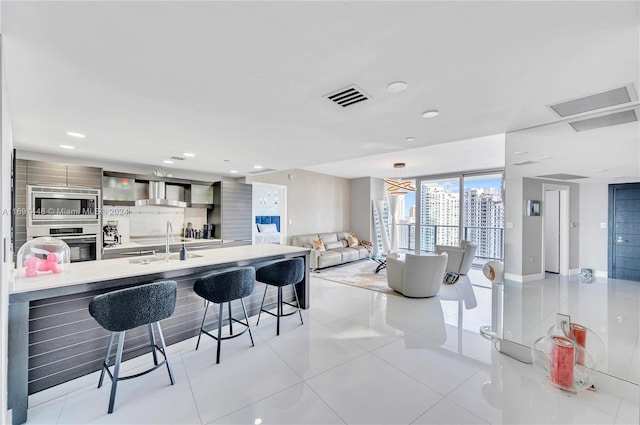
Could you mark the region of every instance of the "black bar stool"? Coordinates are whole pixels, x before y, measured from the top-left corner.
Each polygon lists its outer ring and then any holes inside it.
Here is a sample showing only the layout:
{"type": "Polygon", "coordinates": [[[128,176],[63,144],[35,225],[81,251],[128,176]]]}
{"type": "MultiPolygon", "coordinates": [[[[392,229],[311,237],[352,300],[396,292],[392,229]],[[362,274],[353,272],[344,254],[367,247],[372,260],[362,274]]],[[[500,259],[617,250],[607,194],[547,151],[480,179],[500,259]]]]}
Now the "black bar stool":
{"type": "Polygon", "coordinates": [[[89,312],[102,327],[111,332],[106,354],[99,381],[98,388],[102,387],[105,371],[112,380],[111,392],[108,410],[109,415],[113,412],[117,386],[118,381],[139,377],[152,371],[166,364],[171,384],[175,382],[172,370],[167,358],[165,341],[159,321],[170,317],[174,312],[176,303],[177,283],[173,281],[163,281],[115,291],[95,296],[89,304],[89,312]],[[147,324],[149,333],[151,351],[153,356],[154,367],[136,374],[123,377],[119,377],[126,331],[147,324]],[[109,361],[115,334],[119,333],[118,345],[115,363],[114,374],[109,369],[109,361]],[[156,346],[152,324],[156,324],[161,347],[156,346]],[[156,350],[160,352],[164,358],[163,362],[158,362],[156,350]]]}
{"type": "Polygon", "coordinates": [[[255,269],[252,267],[237,267],[219,271],[197,279],[194,285],[194,291],[207,301],[199,335],[196,347],[198,349],[202,333],[206,334],[217,341],[217,350],[216,363],[220,363],[221,342],[222,340],[234,338],[240,336],[248,330],[252,346],[254,346],[254,343],[243,298],[251,294],[255,284],[255,269]],[[219,305],[218,326],[217,336],[215,336],[205,330],[205,322],[210,301],[219,305]],[[231,301],[239,299],[245,316],[246,323],[232,317],[231,301]],[[222,337],[223,315],[223,309],[224,303],[228,303],[228,319],[230,336],[222,337]],[[234,335],[233,332],[233,321],[246,327],[243,331],[234,335]]]}
{"type": "Polygon", "coordinates": [[[279,335],[280,327],[280,317],[293,315],[297,311],[300,317],[301,324],[304,324],[300,310],[300,305],[295,285],[304,279],[304,260],[301,258],[291,258],[293,259],[279,260],[256,267],[256,280],[266,284],[265,290],[256,325],[259,325],[260,316],[262,312],[269,314],[277,318],[277,335],[279,335]],[[278,288],[277,299],[277,311],[275,314],[267,310],[263,309],[267,291],[269,285],[274,286],[278,288]],[[297,305],[292,304],[283,300],[282,293],[282,288],[288,285],[293,285],[293,290],[297,305]],[[297,309],[288,313],[283,313],[283,303],[297,309]]]}

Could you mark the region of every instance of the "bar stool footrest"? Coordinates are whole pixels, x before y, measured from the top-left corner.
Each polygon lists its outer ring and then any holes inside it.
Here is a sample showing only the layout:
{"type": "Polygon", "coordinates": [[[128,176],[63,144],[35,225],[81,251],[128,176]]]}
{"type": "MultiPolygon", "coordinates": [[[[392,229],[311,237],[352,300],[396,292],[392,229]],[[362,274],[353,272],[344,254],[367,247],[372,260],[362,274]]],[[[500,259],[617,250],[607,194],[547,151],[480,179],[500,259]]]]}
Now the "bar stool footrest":
{"type": "MultiPolygon", "coordinates": [[[[152,346],[163,355],[164,359],[156,365],[146,370],[136,374],[125,376],[119,376],[117,381],[121,381],[130,379],[142,376],[147,374],[159,368],[167,363],[167,356],[161,348],[156,345],[152,346]]],[[[106,362],[103,362],[103,367],[111,380],[113,382],[113,376],[106,362]]]]}
{"type": "Polygon", "coordinates": [[[205,328],[201,328],[201,332],[216,340],[220,339],[221,340],[233,339],[234,338],[242,335],[249,330],[250,325],[239,320],[234,318],[232,318],[233,322],[237,323],[241,325],[245,326],[245,329],[238,333],[234,333],[234,334],[219,338],[218,337],[213,335],[207,331],[203,329],[205,328]]]}

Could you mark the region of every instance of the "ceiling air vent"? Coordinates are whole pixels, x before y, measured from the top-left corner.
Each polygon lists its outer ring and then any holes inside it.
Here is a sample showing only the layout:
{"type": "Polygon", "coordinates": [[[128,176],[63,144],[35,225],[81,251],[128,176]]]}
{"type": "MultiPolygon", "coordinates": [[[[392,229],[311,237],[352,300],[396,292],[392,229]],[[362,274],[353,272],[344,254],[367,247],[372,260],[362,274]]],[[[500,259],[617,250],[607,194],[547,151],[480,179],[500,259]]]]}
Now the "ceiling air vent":
{"type": "Polygon", "coordinates": [[[372,98],[366,94],[355,85],[351,85],[351,86],[344,88],[326,95],[323,97],[326,97],[333,102],[340,106],[345,107],[353,105],[372,98]]]}
{"type": "Polygon", "coordinates": [[[179,161],[186,160],[184,159],[186,158],[177,156],[173,156],[169,158],[172,160],[175,160],[179,161]]]}
{"type": "Polygon", "coordinates": [[[556,173],[558,174],[541,175],[536,177],[541,178],[560,180],[570,180],[587,178],[586,176],[582,176],[569,174],[561,173],[556,173]]]}
{"type": "Polygon", "coordinates": [[[626,103],[636,100],[635,92],[631,83],[629,85],[599,93],[564,102],[548,106],[561,117],[566,117],[626,103]]]}
{"type": "Polygon", "coordinates": [[[587,119],[577,121],[569,122],[569,125],[577,132],[595,129],[598,128],[638,121],[637,116],[634,110],[628,110],[626,111],[618,112],[587,119]]]}

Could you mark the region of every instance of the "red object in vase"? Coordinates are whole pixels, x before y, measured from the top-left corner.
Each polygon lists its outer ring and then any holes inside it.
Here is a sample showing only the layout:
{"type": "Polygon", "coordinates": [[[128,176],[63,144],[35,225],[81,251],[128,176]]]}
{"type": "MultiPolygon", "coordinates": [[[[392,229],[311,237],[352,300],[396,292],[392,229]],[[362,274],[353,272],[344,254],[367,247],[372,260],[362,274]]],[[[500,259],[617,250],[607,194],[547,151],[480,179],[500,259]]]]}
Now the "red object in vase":
{"type": "Polygon", "coordinates": [[[574,366],[574,344],[570,339],[562,337],[553,337],[551,345],[550,372],[550,377],[553,383],[565,388],[570,389],[574,386],[573,380],[574,366]]]}
{"type": "MultiPolygon", "coordinates": [[[[571,323],[570,328],[570,332],[569,336],[580,346],[584,349],[586,349],[587,328],[579,324],[571,323]]],[[[578,364],[584,365],[585,350],[579,350],[578,357],[578,364]]]]}

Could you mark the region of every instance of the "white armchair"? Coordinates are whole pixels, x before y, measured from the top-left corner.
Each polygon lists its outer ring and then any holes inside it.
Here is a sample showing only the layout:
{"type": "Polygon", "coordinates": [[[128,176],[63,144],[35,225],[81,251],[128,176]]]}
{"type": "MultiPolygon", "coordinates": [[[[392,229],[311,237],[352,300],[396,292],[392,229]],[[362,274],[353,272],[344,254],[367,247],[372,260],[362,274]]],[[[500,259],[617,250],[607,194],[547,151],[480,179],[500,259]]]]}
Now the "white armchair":
{"type": "Polygon", "coordinates": [[[447,260],[447,253],[440,255],[417,256],[419,255],[406,254],[404,261],[394,258],[387,257],[387,276],[388,286],[400,293],[408,297],[432,297],[439,293],[445,271],[447,260]]]}
{"type": "Polygon", "coordinates": [[[436,245],[436,254],[447,253],[448,255],[448,260],[446,268],[446,272],[452,272],[464,275],[468,273],[474,259],[477,248],[477,244],[463,240],[460,247],[454,246],[436,245]]]}

